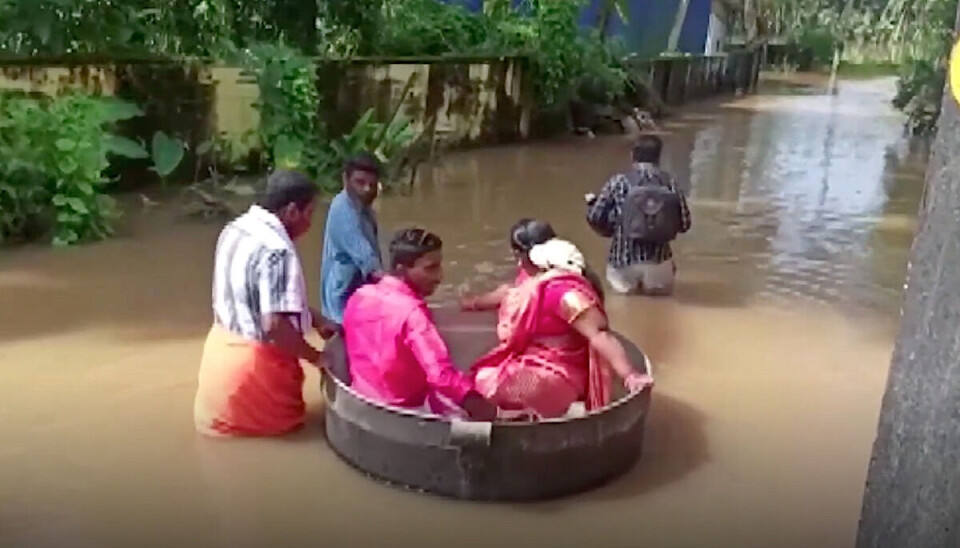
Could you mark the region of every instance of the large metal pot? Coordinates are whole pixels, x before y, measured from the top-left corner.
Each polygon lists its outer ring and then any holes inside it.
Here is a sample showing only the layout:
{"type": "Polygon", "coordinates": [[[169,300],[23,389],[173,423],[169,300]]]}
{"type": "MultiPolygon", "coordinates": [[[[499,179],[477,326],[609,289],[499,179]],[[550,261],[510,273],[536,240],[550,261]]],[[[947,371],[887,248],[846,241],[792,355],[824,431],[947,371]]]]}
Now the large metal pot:
{"type": "MultiPolygon", "coordinates": [[[[415,411],[385,406],[359,395],[349,387],[343,341],[335,337],[326,348],[331,357],[331,374],[323,385],[327,400],[326,435],[330,445],[342,459],[369,475],[392,484],[461,499],[480,500],[536,500],[562,496],[594,488],[628,471],[640,457],[645,417],[651,398],[650,390],[631,395],[615,390],[616,399],[608,407],[580,418],[551,420],[534,423],[487,423],[450,420],[415,411]]],[[[469,364],[495,344],[494,319],[489,315],[441,309],[434,312],[436,321],[458,364],[469,364]]],[[[638,370],[650,372],[650,362],[636,346],[618,335],[638,370]]]]}

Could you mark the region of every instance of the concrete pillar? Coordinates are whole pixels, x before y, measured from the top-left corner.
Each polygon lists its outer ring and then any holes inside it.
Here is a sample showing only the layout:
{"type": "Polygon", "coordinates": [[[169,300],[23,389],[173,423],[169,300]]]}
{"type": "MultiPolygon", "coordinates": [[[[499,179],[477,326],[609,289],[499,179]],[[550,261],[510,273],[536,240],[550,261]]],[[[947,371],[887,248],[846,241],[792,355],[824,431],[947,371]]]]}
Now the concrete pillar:
{"type": "Polygon", "coordinates": [[[960,114],[957,103],[950,93],[945,93],[938,132],[927,173],[926,201],[921,211],[920,225],[912,249],[899,336],[894,353],[869,470],[856,546],[862,548],[957,548],[960,544],[960,114]]]}

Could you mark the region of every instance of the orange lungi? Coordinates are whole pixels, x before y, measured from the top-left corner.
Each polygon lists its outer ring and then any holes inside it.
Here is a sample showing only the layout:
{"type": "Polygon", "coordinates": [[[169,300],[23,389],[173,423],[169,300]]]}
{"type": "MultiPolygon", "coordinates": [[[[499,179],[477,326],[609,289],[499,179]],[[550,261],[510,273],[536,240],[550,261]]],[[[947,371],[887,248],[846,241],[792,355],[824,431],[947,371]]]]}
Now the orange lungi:
{"type": "Polygon", "coordinates": [[[202,433],[215,436],[278,436],[294,431],[303,426],[305,417],[305,404],[303,398],[304,373],[297,359],[282,352],[273,345],[243,338],[215,324],[207,336],[198,378],[199,383],[194,406],[194,417],[197,430],[202,433]]]}

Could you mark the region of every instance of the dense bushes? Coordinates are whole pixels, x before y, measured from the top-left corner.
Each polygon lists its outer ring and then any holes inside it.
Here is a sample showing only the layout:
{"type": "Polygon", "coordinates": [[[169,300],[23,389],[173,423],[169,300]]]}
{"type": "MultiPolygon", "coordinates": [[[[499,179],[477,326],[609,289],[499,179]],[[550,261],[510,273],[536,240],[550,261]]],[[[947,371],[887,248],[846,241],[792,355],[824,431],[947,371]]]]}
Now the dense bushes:
{"type": "Polygon", "coordinates": [[[117,213],[112,200],[103,192],[109,182],[104,173],[108,166],[108,156],[112,154],[141,158],[147,154],[140,145],[112,134],[110,130],[114,123],[141,114],[137,108],[127,103],[80,94],[71,94],[52,99],[0,94],[0,243],[51,234],[54,245],[64,245],[101,239],[111,235],[117,213]]]}
{"type": "Polygon", "coordinates": [[[905,58],[898,83],[898,93],[893,103],[907,114],[909,127],[915,134],[931,134],[935,131],[940,114],[943,90],[946,79],[947,63],[954,37],[954,27],[957,11],[957,0],[928,0],[919,3],[924,10],[920,12],[924,26],[915,30],[910,36],[909,47],[905,47],[905,58]]]}
{"type": "MultiPolygon", "coordinates": [[[[530,59],[529,72],[539,109],[563,109],[569,100],[586,94],[589,101],[613,101],[626,88],[627,76],[615,41],[604,41],[598,32],[584,31],[577,22],[585,0],[487,0],[483,11],[475,14],[454,3],[431,0],[272,0],[268,2],[233,0],[0,0],[0,18],[10,23],[0,28],[0,55],[203,56],[232,62],[238,58],[255,76],[260,89],[258,141],[270,166],[295,167],[308,172],[323,186],[332,190],[338,183],[338,171],[345,157],[365,148],[373,152],[387,165],[387,183],[402,179],[412,168],[410,153],[419,136],[397,106],[384,121],[367,112],[346,136],[328,135],[318,115],[315,56],[335,57],[360,54],[388,56],[525,55],[530,59]]],[[[55,98],[2,97],[0,110],[0,243],[49,235],[60,246],[110,236],[118,212],[106,194],[108,158],[111,154],[153,159],[154,169],[164,182],[184,159],[184,142],[157,134],[148,153],[142,144],[118,138],[112,132],[115,122],[141,113],[129,104],[74,93],[55,98]]],[[[214,139],[197,147],[196,156],[218,167],[225,150],[234,148],[214,139]]]]}
{"type": "Polygon", "coordinates": [[[399,108],[395,109],[390,120],[381,123],[375,120],[372,111],[366,113],[348,134],[330,139],[317,115],[319,103],[316,79],[316,68],[312,59],[289,47],[273,45],[258,45],[245,52],[245,64],[256,77],[260,93],[257,105],[260,115],[259,139],[273,166],[302,170],[310,174],[325,190],[332,191],[340,185],[340,168],[350,156],[365,151],[375,154],[387,167],[383,182],[390,184],[398,182],[404,174],[403,169],[410,147],[418,136],[407,119],[399,114],[399,108]]]}
{"type": "Polygon", "coordinates": [[[623,92],[627,75],[621,64],[616,41],[604,42],[598,32],[586,31],[579,26],[578,19],[585,0],[523,0],[518,4],[509,0],[489,1],[481,13],[472,13],[460,6],[432,0],[394,0],[383,4],[381,21],[383,32],[374,42],[375,53],[386,55],[429,55],[462,54],[494,55],[525,54],[531,58],[531,74],[539,107],[548,108],[561,105],[577,93],[580,86],[602,87],[606,95],[615,96],[623,92]]]}

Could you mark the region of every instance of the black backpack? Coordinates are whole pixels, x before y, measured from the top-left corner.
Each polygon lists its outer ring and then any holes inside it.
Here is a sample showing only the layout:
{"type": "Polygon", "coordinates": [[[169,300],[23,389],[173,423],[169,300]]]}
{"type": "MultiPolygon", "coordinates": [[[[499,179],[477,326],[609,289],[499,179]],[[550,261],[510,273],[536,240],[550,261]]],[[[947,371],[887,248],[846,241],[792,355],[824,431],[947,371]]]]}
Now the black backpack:
{"type": "Polygon", "coordinates": [[[656,181],[641,180],[639,173],[632,173],[631,184],[622,206],[622,221],[623,235],[629,239],[658,244],[665,244],[675,239],[682,229],[681,206],[680,196],[676,190],[660,184],[656,181]]]}

